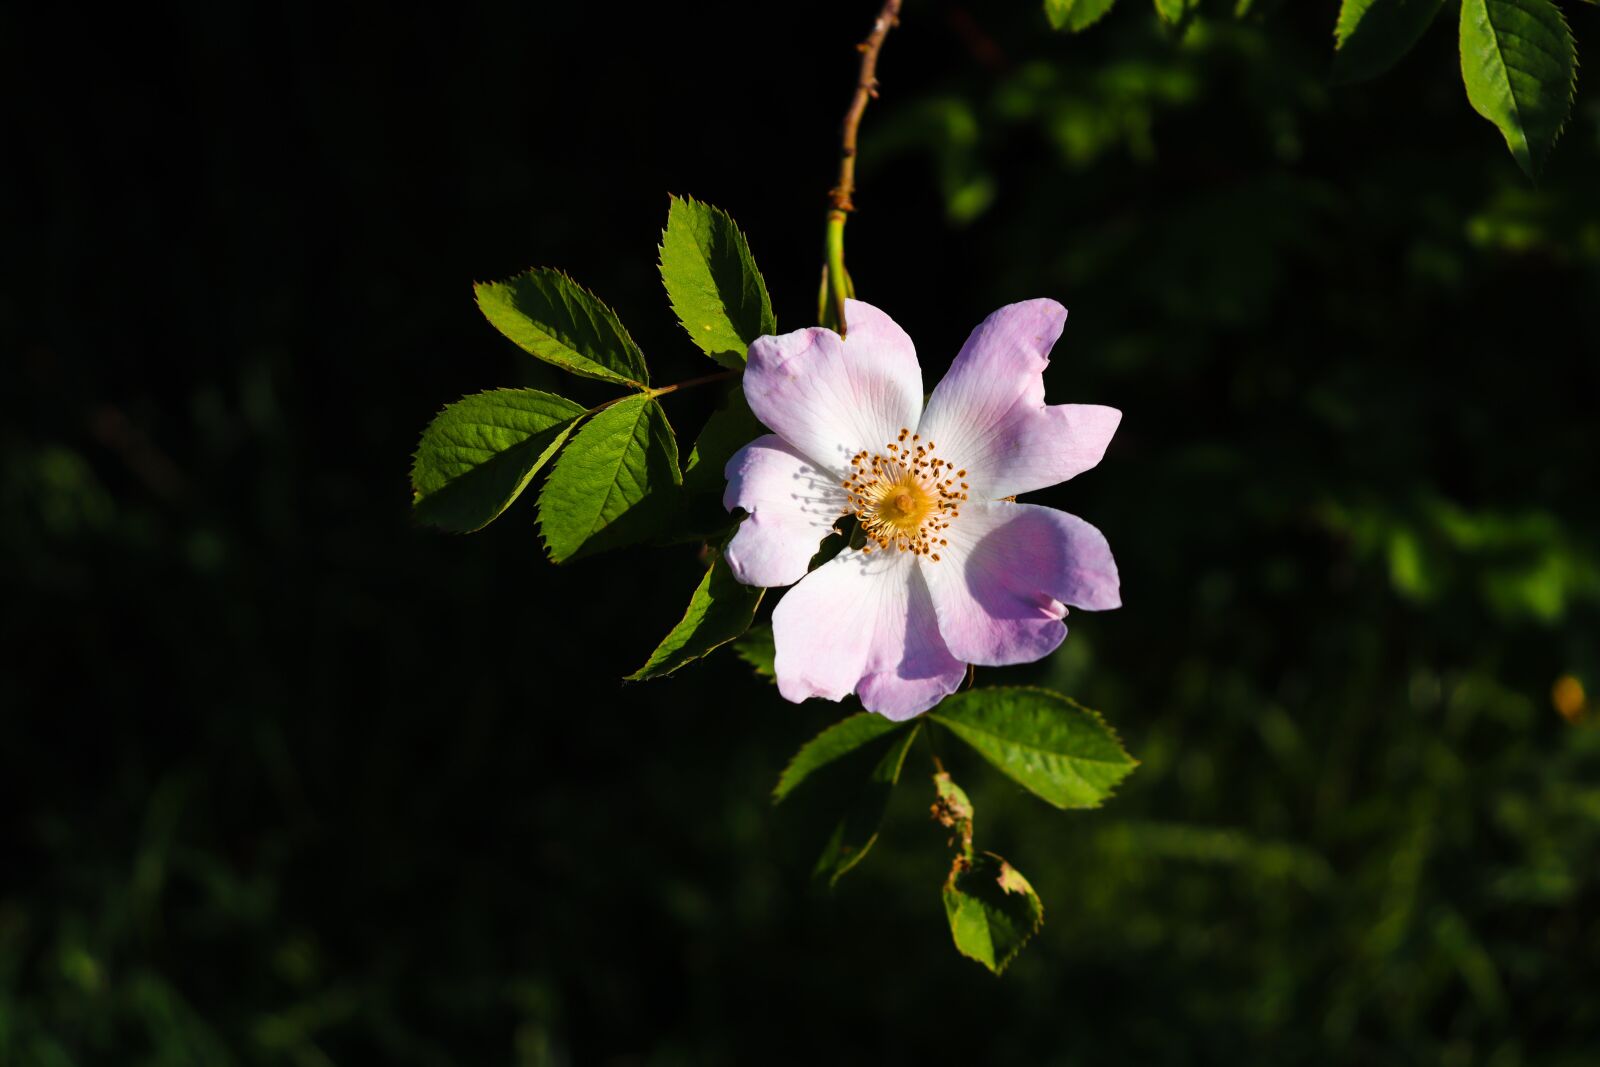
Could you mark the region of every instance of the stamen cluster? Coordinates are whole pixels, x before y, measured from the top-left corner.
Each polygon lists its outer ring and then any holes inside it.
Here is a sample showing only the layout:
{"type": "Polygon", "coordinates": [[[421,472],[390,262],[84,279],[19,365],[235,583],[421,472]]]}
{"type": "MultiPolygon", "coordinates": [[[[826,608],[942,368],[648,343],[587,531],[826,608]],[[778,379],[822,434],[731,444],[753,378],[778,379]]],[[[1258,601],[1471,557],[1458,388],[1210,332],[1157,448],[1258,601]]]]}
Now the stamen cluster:
{"type": "Polygon", "coordinates": [[[861,451],[850,459],[850,476],[841,483],[850,498],[845,513],[855,515],[869,541],[863,550],[870,553],[873,549],[908,551],[936,562],[941,558],[938,550],[949,542],[938,534],[950,527],[950,520],[959,516],[959,505],[968,499],[968,483],[961,480],[968,472],[935,455],[935,442],[922,443],[920,435],[902,427],[896,441],[887,443],[882,452],[861,451]]]}

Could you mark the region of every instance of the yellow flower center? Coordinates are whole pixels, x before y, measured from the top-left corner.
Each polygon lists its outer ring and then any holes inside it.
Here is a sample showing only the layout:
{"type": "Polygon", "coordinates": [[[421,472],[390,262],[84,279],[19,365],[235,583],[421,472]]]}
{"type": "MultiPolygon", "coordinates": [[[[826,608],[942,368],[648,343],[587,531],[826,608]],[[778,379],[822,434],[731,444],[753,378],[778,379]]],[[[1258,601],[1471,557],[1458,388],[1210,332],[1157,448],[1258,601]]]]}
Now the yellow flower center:
{"type": "Polygon", "coordinates": [[[886,550],[909,551],[937,562],[941,558],[939,550],[949,544],[940,534],[959,513],[958,505],[968,499],[965,469],[956,470],[953,465],[935,455],[935,442],[921,442],[920,435],[903,428],[894,442],[887,443],[882,452],[861,451],[851,458],[849,477],[841,483],[849,498],[846,513],[855,515],[869,541],[863,551],[886,550]]]}

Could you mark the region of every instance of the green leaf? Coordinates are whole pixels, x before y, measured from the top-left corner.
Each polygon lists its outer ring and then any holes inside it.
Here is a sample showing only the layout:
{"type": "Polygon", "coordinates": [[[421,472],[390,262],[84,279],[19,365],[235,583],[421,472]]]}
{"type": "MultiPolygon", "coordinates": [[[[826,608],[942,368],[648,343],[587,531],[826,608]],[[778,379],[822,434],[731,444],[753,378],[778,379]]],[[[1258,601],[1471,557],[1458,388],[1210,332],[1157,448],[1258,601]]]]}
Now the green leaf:
{"type": "Polygon", "coordinates": [[[1051,691],[1020,687],[975,689],[949,697],[929,714],[1011,779],[1060,809],[1097,807],[1137,765],[1099,714],[1051,691]]]}
{"type": "Polygon", "coordinates": [[[1443,6],[1444,0],[1343,0],[1335,30],[1337,49],[1333,65],[1333,80],[1338,83],[1348,83],[1371,78],[1387,70],[1412,49],[1443,6]]]}
{"type": "Polygon", "coordinates": [[[766,625],[752,628],[734,642],[735,653],[755,670],[757,675],[775,680],[775,643],[771,627],[766,625]]]}
{"type": "Polygon", "coordinates": [[[720,364],[735,369],[743,368],[749,343],[761,336],[777,332],[766,284],[755,264],[744,235],[726,212],[695,200],[673,196],[670,203],[668,220],[660,248],[660,271],[674,311],[695,344],[720,364]]]}
{"type": "Polygon", "coordinates": [[[756,438],[769,432],[751,412],[741,386],[734,386],[705,424],[687,460],[684,478],[685,489],[700,494],[715,495],[719,505],[728,480],[724,468],[735,452],[756,438]]]}
{"type": "Polygon", "coordinates": [[[1073,32],[1079,32],[1089,27],[1111,10],[1116,0],[1044,0],[1044,10],[1053,28],[1073,32]]]}
{"type": "Polygon", "coordinates": [[[1154,0],[1156,10],[1160,17],[1169,24],[1178,25],[1182,23],[1198,8],[1200,0],[1154,0]]]}
{"type": "Polygon", "coordinates": [[[649,382],[643,355],[611,309],[560,272],[543,268],[531,270],[503,282],[476,284],[475,289],[480,310],[496,328],[520,347],[542,360],[581,376],[642,388],[649,382]]]}
{"type": "Polygon", "coordinates": [[[1042,901],[1023,875],[997,854],[985,852],[972,857],[957,856],[943,891],[946,912],[957,950],[999,975],[1044,923],[1042,901]]]}
{"type": "Polygon", "coordinates": [[[950,845],[954,846],[960,841],[959,854],[970,858],[972,854],[974,808],[966,792],[956,784],[948,773],[941,769],[935,775],[936,801],[932,808],[932,815],[935,821],[951,831],[950,845]]]}
{"type": "Polygon", "coordinates": [[[814,877],[827,877],[831,886],[861,862],[873,846],[909,749],[922,725],[915,722],[910,728],[892,736],[887,749],[877,763],[867,781],[860,786],[826,844],[813,872],[814,877]]]}
{"type": "Polygon", "coordinates": [[[425,429],[414,458],[411,475],[416,516],[422,521],[457,533],[479,530],[502,513],[525,488],[536,472],[557,452],[586,409],[562,397],[530,389],[500,389],[472,395],[446,407],[425,429]]]}
{"type": "Polygon", "coordinates": [[[745,585],[737,581],[720,552],[716,552],[713,561],[693,594],[684,616],[654,651],[644,665],[627,678],[631,681],[647,680],[668,674],[740,636],[749,628],[764,593],[763,589],[745,585]]]}
{"type": "MultiPolygon", "coordinates": [[[[861,712],[833,724],[799,749],[783,772],[773,792],[773,803],[781,802],[793,789],[819,769],[873,741],[900,728],[904,725],[873,713],[861,712]]],[[[770,628],[765,629],[770,638],[770,628]]]]}
{"type": "Polygon", "coordinates": [[[966,793],[941,767],[934,776],[937,798],[932,808],[933,819],[951,832],[950,844],[958,849],[943,891],[945,909],[955,943],[961,953],[982,963],[994,973],[1000,974],[1040,927],[1043,920],[1043,904],[1026,879],[997,854],[973,850],[973,807],[966,793]]]}
{"type": "Polygon", "coordinates": [[[688,458],[683,480],[682,511],[678,521],[687,532],[703,537],[711,537],[736,525],[737,521],[722,504],[727,484],[725,469],[733,454],[757,437],[768,432],[751,412],[740,387],[735,385],[706,422],[688,458]]]}
{"type": "Polygon", "coordinates": [[[1561,131],[1571,108],[1576,86],[1576,54],[1573,38],[1562,14],[1550,0],[1462,0],[1460,39],[1462,75],[1472,107],[1500,130],[1514,159],[1530,178],[1536,177],[1561,131]]]}
{"type": "Polygon", "coordinates": [[[539,499],[539,526],[552,560],[559,562],[649,537],[656,509],[646,503],[660,501],[666,491],[675,490],[680,481],[676,443],[664,413],[654,398],[640,394],[619,401],[595,414],[570,441],[551,471],[539,499]]]}

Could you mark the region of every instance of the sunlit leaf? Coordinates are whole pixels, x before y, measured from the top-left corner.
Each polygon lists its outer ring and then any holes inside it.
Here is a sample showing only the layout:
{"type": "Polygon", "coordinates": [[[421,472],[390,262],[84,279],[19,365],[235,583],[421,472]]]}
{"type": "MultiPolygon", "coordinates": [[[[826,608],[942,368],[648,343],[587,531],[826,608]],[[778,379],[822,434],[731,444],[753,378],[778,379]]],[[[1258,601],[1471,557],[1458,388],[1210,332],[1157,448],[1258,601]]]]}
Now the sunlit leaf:
{"type": "Polygon", "coordinates": [[[653,533],[647,501],[660,500],[667,491],[674,491],[680,482],[676,444],[669,424],[656,399],[638,394],[616,403],[594,415],[572,438],[551,471],[539,499],[539,526],[551,558],[558,562],[645,538],[653,533]]]}
{"type": "Polygon", "coordinates": [[[609,307],[557,270],[532,269],[503,282],[480,283],[475,286],[479,307],[492,324],[513,342],[540,359],[584,377],[641,387],[649,381],[642,353],[609,307]]]}
{"type": "Polygon", "coordinates": [[[1162,19],[1170,24],[1177,25],[1181,23],[1198,8],[1200,0],[1154,0],[1155,9],[1162,19]]]}
{"type": "Polygon", "coordinates": [[[415,514],[422,521],[457,533],[479,530],[501,514],[520,494],[538,470],[557,452],[585,409],[559,396],[530,389],[502,389],[472,395],[446,407],[425,429],[413,460],[412,475],[415,514]]]}
{"type": "Polygon", "coordinates": [[[995,687],[970,690],[948,698],[929,714],[1005,774],[1035,794],[1060,809],[1097,807],[1137,765],[1099,714],[1053,692],[1039,689],[995,687]]]}
{"type": "Polygon", "coordinates": [[[1445,0],[1343,0],[1335,28],[1336,50],[1332,75],[1336,82],[1347,83],[1371,78],[1387,70],[1413,47],[1443,6],[1445,0]]]}
{"type": "Polygon", "coordinates": [[[1549,0],[1462,0],[1460,27],[1461,68],[1468,98],[1474,109],[1500,130],[1514,159],[1529,177],[1537,177],[1571,110],[1576,84],[1576,54],[1573,38],[1561,11],[1549,0]]]}
{"type": "Polygon", "coordinates": [[[999,975],[1043,924],[1043,904],[1025,877],[1002,857],[986,851],[971,857],[957,855],[943,892],[946,913],[957,950],[999,975]]]}
{"type": "Polygon", "coordinates": [[[644,665],[627,678],[634,681],[651,679],[668,674],[738,637],[748,629],[765,590],[739,583],[718,551],[693,595],[684,616],[655,650],[644,665]]]}
{"type": "Polygon", "coordinates": [[[1083,30],[1096,22],[1111,10],[1116,0],[1045,0],[1044,7],[1047,18],[1055,29],[1076,32],[1083,30]]]}
{"type": "Polygon", "coordinates": [[[742,368],[750,341],[777,332],[767,289],[742,232],[724,211],[692,199],[673,196],[671,200],[668,220],[660,248],[660,272],[674,311],[695,344],[720,364],[735,369],[742,368]]]}

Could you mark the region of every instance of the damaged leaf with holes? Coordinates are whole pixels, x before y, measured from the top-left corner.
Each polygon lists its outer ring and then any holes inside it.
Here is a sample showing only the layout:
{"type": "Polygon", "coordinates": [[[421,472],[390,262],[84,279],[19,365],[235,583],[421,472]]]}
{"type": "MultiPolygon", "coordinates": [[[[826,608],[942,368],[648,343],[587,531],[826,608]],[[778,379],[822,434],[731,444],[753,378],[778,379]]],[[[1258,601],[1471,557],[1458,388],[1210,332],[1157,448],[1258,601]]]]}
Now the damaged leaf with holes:
{"type": "Polygon", "coordinates": [[[1043,925],[1044,910],[1040,898],[1024,876],[999,855],[985,851],[971,857],[957,856],[943,891],[946,913],[957,950],[997,974],[1002,973],[1043,925]]]}

